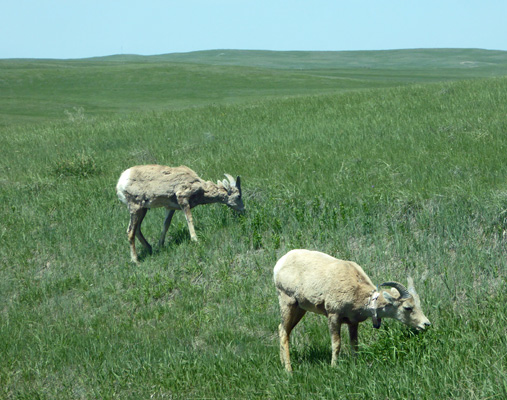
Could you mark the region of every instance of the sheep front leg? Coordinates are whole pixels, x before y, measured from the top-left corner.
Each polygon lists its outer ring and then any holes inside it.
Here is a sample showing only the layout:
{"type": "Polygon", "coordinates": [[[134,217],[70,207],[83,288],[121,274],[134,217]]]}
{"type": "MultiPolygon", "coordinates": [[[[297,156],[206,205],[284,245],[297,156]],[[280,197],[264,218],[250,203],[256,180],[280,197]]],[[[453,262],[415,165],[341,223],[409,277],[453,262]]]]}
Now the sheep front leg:
{"type": "Polygon", "coordinates": [[[197,236],[195,232],[192,215],[190,206],[188,202],[184,202],[181,206],[182,209],[185,215],[185,216],[192,241],[196,242],[198,241],[197,236]]]}
{"type": "Polygon", "coordinates": [[[341,348],[341,322],[339,322],[338,315],[334,314],[328,314],[328,324],[331,337],[332,347],[332,355],[331,366],[335,366],[337,361],[338,356],[341,348]]]}
{"type": "Polygon", "coordinates": [[[359,324],[357,323],[352,324],[352,323],[348,325],[349,331],[349,335],[352,348],[352,349],[355,355],[358,351],[358,328],[359,324]]]}

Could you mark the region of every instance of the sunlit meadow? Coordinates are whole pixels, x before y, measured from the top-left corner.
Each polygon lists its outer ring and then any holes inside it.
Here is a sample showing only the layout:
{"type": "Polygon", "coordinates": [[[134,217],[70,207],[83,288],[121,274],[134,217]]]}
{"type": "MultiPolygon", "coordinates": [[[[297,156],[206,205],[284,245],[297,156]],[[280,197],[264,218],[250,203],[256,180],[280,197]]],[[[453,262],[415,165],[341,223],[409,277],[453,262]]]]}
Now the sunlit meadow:
{"type": "MultiPolygon", "coordinates": [[[[205,93],[193,108],[188,97],[172,108],[157,94],[153,101],[161,107],[106,111],[89,94],[66,96],[75,77],[58,87],[58,107],[40,102],[32,117],[21,99],[1,128],[0,195],[0,397],[8,399],[161,399],[246,398],[300,399],[331,398],[362,399],[501,399],[507,396],[507,77],[430,82],[419,81],[328,90],[275,80],[290,91],[278,95],[255,94],[255,73],[248,69],[241,72],[254,80],[239,98],[229,101],[233,88],[218,101],[205,102],[205,93]],[[366,322],[359,329],[360,353],[353,358],[346,339],[339,364],[331,369],[330,338],[325,318],[308,314],[293,332],[291,351],[294,374],[288,375],[280,364],[277,339],[278,305],[271,272],[278,258],[294,247],[313,249],[358,262],[376,283],[413,276],[425,312],[433,324],[429,331],[417,335],[396,321],[386,320],[379,331],[366,322]],[[226,173],[241,175],[246,213],[242,216],[217,203],[193,209],[199,243],[191,243],[184,216],[175,214],[165,247],[156,247],[153,256],[141,251],[139,265],[131,264],[126,233],[129,211],[116,199],[115,184],[121,172],[129,166],[147,163],[190,166],[204,179],[217,181],[226,173]],[[45,106],[56,114],[54,118],[43,118],[45,106]]],[[[162,228],[163,210],[150,210],[142,226],[146,237],[154,245],[162,228]]],[[[120,70],[136,67],[128,62],[120,70]]]]}

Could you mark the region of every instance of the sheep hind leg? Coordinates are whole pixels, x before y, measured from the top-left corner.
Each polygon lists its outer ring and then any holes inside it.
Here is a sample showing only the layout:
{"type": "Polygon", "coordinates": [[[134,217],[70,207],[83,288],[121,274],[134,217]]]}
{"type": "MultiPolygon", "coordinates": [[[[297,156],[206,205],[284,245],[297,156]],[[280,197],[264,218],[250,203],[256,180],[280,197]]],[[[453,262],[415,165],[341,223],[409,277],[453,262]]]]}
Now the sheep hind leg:
{"type": "Polygon", "coordinates": [[[282,318],[282,322],[279,326],[280,350],[280,359],[285,368],[288,372],[292,372],[290,357],[289,344],[290,334],[293,329],[306,313],[306,311],[299,307],[296,301],[283,293],[279,293],[280,306],[282,318]]]}
{"type": "Polygon", "coordinates": [[[151,247],[142,234],[141,229],[141,224],[147,212],[147,209],[143,208],[130,209],[130,222],[127,230],[127,234],[130,246],[131,252],[131,259],[134,263],[138,263],[138,258],[135,246],[135,236],[139,239],[141,243],[151,254],[152,250],[151,247]]]}
{"type": "Polygon", "coordinates": [[[141,210],[140,208],[139,219],[135,233],[137,238],[138,238],[142,245],[147,249],[150,254],[152,254],[152,248],[143,235],[141,231],[141,225],[143,220],[147,213],[148,209],[146,208],[142,208],[141,210]]]}
{"type": "Polygon", "coordinates": [[[139,210],[130,210],[130,220],[129,225],[127,231],[127,235],[130,247],[131,259],[133,263],[138,263],[138,258],[136,250],[135,242],[136,232],[138,228],[139,220],[139,210]]]}
{"type": "Polygon", "coordinates": [[[175,210],[167,209],[166,210],[166,216],[164,221],[163,230],[160,238],[158,244],[161,248],[164,244],[166,234],[170,226],[175,210]]]}

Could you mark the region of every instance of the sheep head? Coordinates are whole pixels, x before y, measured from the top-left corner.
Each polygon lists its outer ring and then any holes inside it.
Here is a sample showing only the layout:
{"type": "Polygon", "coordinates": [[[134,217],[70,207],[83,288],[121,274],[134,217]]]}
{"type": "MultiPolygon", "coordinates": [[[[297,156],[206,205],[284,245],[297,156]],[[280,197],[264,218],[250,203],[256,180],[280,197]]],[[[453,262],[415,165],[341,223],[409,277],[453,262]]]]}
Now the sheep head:
{"type": "Polygon", "coordinates": [[[423,330],[430,326],[430,322],[422,310],[419,297],[414,287],[412,278],[408,277],[409,287],[408,289],[400,283],[396,282],[386,282],[378,286],[388,286],[392,288],[390,292],[384,291],[381,293],[387,303],[386,307],[386,316],[391,317],[417,330],[423,330]]]}
{"type": "Polygon", "coordinates": [[[223,186],[227,191],[228,196],[227,199],[226,204],[230,207],[239,212],[244,211],[244,205],[242,199],[241,185],[241,181],[239,175],[235,181],[232,176],[228,174],[224,174],[228,180],[219,181],[217,182],[218,186],[223,186]]]}

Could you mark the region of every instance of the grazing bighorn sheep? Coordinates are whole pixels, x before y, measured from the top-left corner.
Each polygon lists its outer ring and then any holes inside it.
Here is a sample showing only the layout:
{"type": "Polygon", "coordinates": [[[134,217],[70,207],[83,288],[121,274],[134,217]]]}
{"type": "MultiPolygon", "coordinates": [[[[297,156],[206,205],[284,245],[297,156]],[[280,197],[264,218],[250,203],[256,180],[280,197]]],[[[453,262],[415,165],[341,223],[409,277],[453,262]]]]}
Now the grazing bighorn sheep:
{"type": "Polygon", "coordinates": [[[170,225],[175,210],[182,210],[186,218],[192,241],[197,241],[197,236],[194,229],[191,208],[201,204],[206,204],[219,202],[225,204],[237,211],[244,211],[244,206],[242,200],[241,191],[240,176],[235,181],[232,176],[225,174],[227,180],[219,181],[215,184],[209,181],[204,181],[192,170],[186,166],[172,167],[157,165],[143,165],[132,167],[124,171],[119,178],[116,188],[119,199],[128,206],[130,213],[130,221],[127,232],[130,245],[132,261],[137,263],[138,259],[135,247],[135,236],[139,239],[142,245],[151,253],[152,249],[141,232],[141,224],[149,208],[166,207],[166,216],[164,221],[163,230],[159,240],[159,246],[163,245],[166,233],[170,225]]]}
{"type": "Polygon", "coordinates": [[[289,252],[279,259],[274,268],[274,280],[278,294],[282,321],[279,326],[280,348],[280,358],[287,371],[292,371],[289,352],[289,336],[292,330],[305,314],[309,311],[327,316],[332,344],[332,366],[336,363],[341,343],[341,324],[348,324],[351,344],[355,353],[358,347],[358,324],[371,317],[375,328],[380,328],[381,318],[394,318],[418,330],[423,330],[431,324],[421,309],[419,297],[414,289],[412,279],[409,277],[409,289],[396,282],[386,282],[379,286],[392,286],[391,293],[385,291],[378,293],[377,288],[359,265],[351,261],[340,260],[321,252],[298,249],[289,252]]]}

